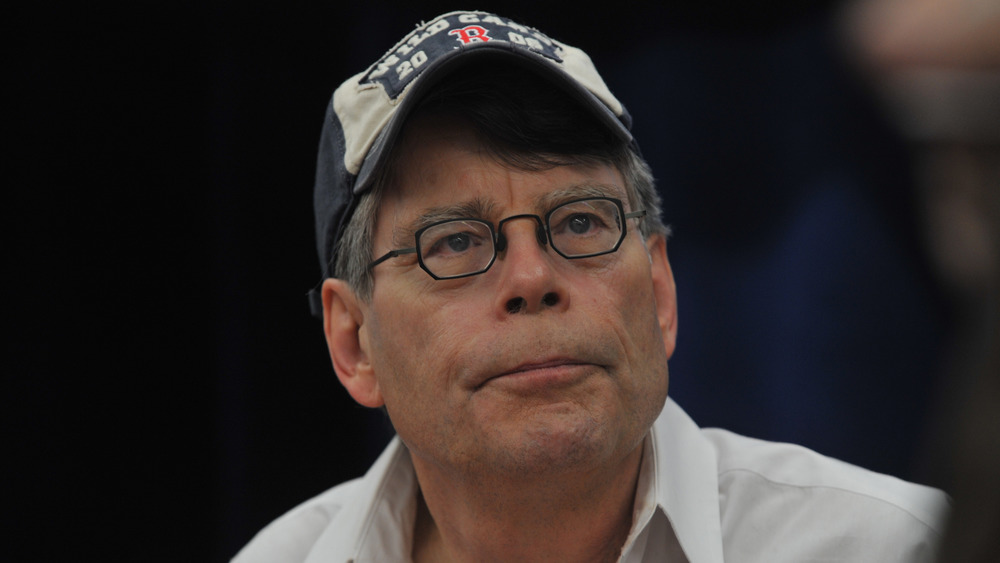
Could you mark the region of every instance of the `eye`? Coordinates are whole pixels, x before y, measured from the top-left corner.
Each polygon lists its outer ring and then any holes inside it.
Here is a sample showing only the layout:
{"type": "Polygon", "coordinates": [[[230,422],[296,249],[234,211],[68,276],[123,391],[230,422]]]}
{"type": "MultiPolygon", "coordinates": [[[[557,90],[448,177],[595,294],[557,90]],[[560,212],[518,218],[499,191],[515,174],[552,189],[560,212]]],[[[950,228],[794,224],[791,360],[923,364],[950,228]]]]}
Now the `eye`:
{"type": "Polygon", "coordinates": [[[459,256],[470,252],[489,244],[489,230],[475,222],[455,221],[438,225],[429,229],[421,235],[421,252],[424,259],[433,258],[446,258],[459,256]]]}
{"type": "Polygon", "coordinates": [[[575,214],[567,219],[566,224],[567,228],[572,232],[576,234],[584,234],[592,229],[597,227],[595,220],[592,216],[584,214],[575,214]]]}
{"type": "Polygon", "coordinates": [[[560,218],[552,226],[554,236],[593,236],[606,231],[610,228],[613,223],[613,217],[608,217],[599,210],[593,210],[594,212],[590,212],[578,211],[570,213],[560,218]]]}
{"type": "Polygon", "coordinates": [[[592,198],[567,203],[555,209],[549,216],[549,223],[552,245],[562,255],[569,258],[595,256],[613,251],[621,239],[622,232],[619,206],[614,200],[603,198],[592,198]]]}
{"type": "Polygon", "coordinates": [[[465,251],[474,244],[473,237],[466,233],[459,233],[440,238],[431,248],[431,252],[452,252],[457,253],[465,251]]]}

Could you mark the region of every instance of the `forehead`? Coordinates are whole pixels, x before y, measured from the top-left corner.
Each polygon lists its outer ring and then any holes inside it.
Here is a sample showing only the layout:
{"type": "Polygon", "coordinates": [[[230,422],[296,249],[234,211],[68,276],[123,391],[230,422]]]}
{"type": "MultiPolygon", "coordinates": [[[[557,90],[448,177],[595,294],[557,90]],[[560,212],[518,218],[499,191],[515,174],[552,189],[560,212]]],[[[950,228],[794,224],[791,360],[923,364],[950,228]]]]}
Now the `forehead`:
{"type": "Polygon", "coordinates": [[[395,208],[396,213],[419,214],[426,209],[472,201],[489,202],[488,207],[501,214],[511,207],[524,208],[519,212],[541,211],[567,197],[605,196],[626,199],[624,183],[616,167],[589,159],[566,157],[534,158],[540,156],[509,150],[500,154],[483,136],[489,134],[477,130],[459,118],[436,115],[421,115],[412,119],[401,138],[393,164],[394,171],[383,197],[384,203],[395,208]],[[566,164],[555,165],[554,159],[566,164]]]}

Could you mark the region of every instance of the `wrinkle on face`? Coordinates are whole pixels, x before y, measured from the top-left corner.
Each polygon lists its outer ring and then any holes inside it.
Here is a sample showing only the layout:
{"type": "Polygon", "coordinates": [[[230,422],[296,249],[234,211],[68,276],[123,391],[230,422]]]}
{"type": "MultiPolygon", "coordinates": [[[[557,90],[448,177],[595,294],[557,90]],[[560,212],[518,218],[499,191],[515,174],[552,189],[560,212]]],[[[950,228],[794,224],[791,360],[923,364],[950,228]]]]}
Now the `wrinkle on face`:
{"type": "MultiPolygon", "coordinates": [[[[631,228],[617,253],[568,261],[546,247],[530,261],[502,257],[484,274],[455,280],[434,280],[416,265],[416,258],[395,258],[377,266],[372,302],[369,340],[373,364],[392,422],[416,459],[454,473],[554,471],[583,463],[604,463],[635,447],[659,412],[667,393],[666,357],[655,307],[648,250],[636,228],[631,228]],[[572,383],[526,395],[516,388],[483,381],[524,364],[553,358],[569,358],[588,365],[572,383]],[[498,310],[498,299],[519,267],[546,268],[544,276],[529,275],[520,282],[548,284],[564,294],[563,309],[542,306],[530,314],[498,310]]],[[[415,230],[432,216],[474,212],[491,221],[524,213],[543,214],[560,202],[579,197],[617,197],[627,204],[622,176],[613,166],[569,165],[533,172],[514,170],[493,161],[474,148],[474,139],[455,130],[417,129],[404,140],[397,185],[391,188],[379,212],[376,244],[411,247],[415,230]]],[[[505,252],[525,252],[528,232],[517,221],[504,228],[513,229],[518,240],[505,252]]]]}

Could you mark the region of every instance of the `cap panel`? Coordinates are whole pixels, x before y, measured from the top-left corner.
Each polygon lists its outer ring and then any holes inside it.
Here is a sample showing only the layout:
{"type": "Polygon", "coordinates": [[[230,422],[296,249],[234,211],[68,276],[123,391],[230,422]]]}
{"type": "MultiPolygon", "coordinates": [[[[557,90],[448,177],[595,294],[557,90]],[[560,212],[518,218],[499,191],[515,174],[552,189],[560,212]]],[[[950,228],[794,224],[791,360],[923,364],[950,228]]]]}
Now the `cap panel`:
{"type": "MultiPolygon", "coordinates": [[[[504,52],[543,64],[538,70],[556,73],[571,88],[579,90],[577,96],[599,113],[611,112],[617,119],[602,119],[618,129],[625,109],[603,82],[590,59],[582,50],[562,44],[533,29],[491,14],[480,12],[452,12],[420,26],[405,37],[364,72],[353,76],[334,92],[333,106],[340,119],[346,142],[344,157],[345,168],[353,174],[368,178],[376,163],[371,161],[365,166],[365,160],[380,157],[382,149],[391,144],[391,138],[385,138],[385,128],[397,111],[414,103],[409,91],[445,66],[444,61],[482,49],[504,52]],[[600,105],[587,99],[586,92],[600,100],[600,105]]],[[[368,186],[363,181],[354,186],[355,191],[362,191],[368,186]]]]}
{"type": "Polygon", "coordinates": [[[581,50],[574,47],[563,45],[564,58],[563,69],[574,79],[585,87],[599,99],[617,116],[621,117],[624,112],[624,108],[620,102],[611,92],[598,73],[589,56],[581,50]]]}
{"type": "Polygon", "coordinates": [[[410,83],[418,79],[426,68],[427,64],[454,51],[470,46],[480,46],[487,44],[502,48],[502,44],[507,43],[506,48],[532,52],[538,56],[547,58],[556,63],[562,63],[562,45],[536,30],[486,12],[452,12],[438,17],[429,24],[420,25],[366,71],[358,84],[378,84],[383,88],[389,98],[394,100],[404,93],[410,83]]]}
{"type": "Polygon", "coordinates": [[[314,205],[316,236],[320,265],[324,278],[332,275],[328,268],[333,249],[332,246],[338,235],[337,230],[343,222],[344,216],[349,214],[353,197],[351,187],[355,181],[355,175],[345,169],[343,159],[338,156],[344,153],[345,142],[343,130],[336,113],[329,104],[319,144],[314,194],[314,205]]]}
{"type": "Polygon", "coordinates": [[[339,120],[345,141],[343,156],[344,168],[354,175],[358,174],[370,148],[378,135],[384,128],[393,114],[396,106],[395,100],[389,98],[383,89],[373,84],[362,85],[358,82],[365,74],[359,73],[340,86],[333,94],[332,106],[339,120]]]}

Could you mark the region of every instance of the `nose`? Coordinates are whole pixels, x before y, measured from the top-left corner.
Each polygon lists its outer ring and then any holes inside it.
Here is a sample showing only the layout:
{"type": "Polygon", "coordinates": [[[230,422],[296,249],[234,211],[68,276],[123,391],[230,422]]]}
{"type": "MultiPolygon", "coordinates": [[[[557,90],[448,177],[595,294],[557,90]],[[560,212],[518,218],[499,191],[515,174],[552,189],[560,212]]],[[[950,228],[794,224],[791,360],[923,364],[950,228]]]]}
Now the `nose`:
{"type": "Polygon", "coordinates": [[[535,215],[522,215],[507,218],[498,227],[497,251],[503,253],[499,264],[500,276],[496,305],[497,315],[506,316],[518,314],[535,314],[547,309],[558,309],[568,306],[569,296],[563,277],[556,271],[554,261],[558,259],[549,249],[546,235],[541,218],[535,215]]]}
{"type": "Polygon", "coordinates": [[[546,235],[543,221],[539,216],[531,214],[509,216],[498,223],[496,247],[497,252],[502,252],[506,249],[507,243],[507,239],[504,233],[504,228],[509,222],[517,220],[526,220],[530,219],[536,222],[535,234],[539,245],[546,246],[548,237],[546,235]]]}

